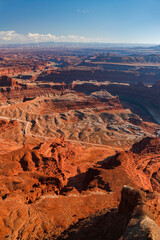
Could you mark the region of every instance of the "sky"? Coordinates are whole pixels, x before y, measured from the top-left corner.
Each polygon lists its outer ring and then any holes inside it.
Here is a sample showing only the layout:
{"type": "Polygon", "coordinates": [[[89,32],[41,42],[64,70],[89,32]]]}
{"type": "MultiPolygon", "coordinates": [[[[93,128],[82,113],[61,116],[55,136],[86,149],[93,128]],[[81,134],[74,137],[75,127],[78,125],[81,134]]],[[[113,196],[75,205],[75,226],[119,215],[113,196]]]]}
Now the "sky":
{"type": "Polygon", "coordinates": [[[90,42],[113,43],[137,43],[160,44],[160,0],[0,0],[0,43],[17,43],[40,42],[90,42]]]}

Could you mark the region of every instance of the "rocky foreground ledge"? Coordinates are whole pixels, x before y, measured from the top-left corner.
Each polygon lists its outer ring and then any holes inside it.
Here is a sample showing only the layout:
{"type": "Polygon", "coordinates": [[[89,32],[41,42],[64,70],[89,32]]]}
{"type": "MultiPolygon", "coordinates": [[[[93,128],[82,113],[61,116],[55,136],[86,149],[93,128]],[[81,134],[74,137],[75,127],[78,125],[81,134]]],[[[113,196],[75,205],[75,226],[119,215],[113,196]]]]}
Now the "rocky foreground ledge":
{"type": "Polygon", "coordinates": [[[0,239],[66,239],[74,240],[97,239],[117,240],[128,239],[150,239],[159,240],[160,236],[159,225],[160,227],[159,173],[160,165],[159,161],[160,155],[160,139],[148,137],[135,144],[129,151],[114,152],[112,148],[85,147],[80,145],[67,142],[62,138],[37,144],[29,144],[12,151],[0,155],[0,239]]]}
{"type": "MultiPolygon", "coordinates": [[[[134,189],[128,186],[124,186],[121,192],[121,200],[118,208],[114,208],[107,212],[103,211],[101,214],[93,215],[86,219],[81,219],[77,224],[73,225],[59,236],[58,240],[62,239],[73,240],[90,240],[88,239],[96,240],[100,240],[104,239],[109,240],[134,240],[132,239],[141,240],[160,240],[160,227],[156,224],[155,220],[155,216],[153,210],[151,206],[151,202],[155,203],[159,197],[149,192],[148,193],[134,189]]],[[[55,236],[51,239],[57,239],[55,236]]]]}

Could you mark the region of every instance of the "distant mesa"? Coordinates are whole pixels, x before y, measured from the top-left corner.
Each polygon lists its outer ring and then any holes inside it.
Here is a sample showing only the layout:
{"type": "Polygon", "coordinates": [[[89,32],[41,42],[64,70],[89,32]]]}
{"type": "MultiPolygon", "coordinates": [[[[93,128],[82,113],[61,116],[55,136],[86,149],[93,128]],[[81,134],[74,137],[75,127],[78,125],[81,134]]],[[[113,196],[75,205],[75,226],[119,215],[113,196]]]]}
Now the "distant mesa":
{"type": "Polygon", "coordinates": [[[31,79],[32,79],[32,75],[27,75],[19,74],[17,78],[20,79],[26,80],[31,79]]]}
{"type": "Polygon", "coordinates": [[[153,50],[158,51],[160,50],[160,45],[158,45],[150,48],[153,50]]]}
{"type": "Polygon", "coordinates": [[[0,76],[0,87],[9,86],[10,87],[14,86],[18,86],[18,82],[15,80],[7,76],[0,76]]]}
{"type": "MultiPolygon", "coordinates": [[[[145,55],[137,54],[127,56],[111,55],[107,55],[103,54],[96,57],[96,58],[91,61],[94,62],[100,62],[117,63],[159,63],[160,61],[160,55],[154,54],[145,55]]],[[[159,48],[157,49],[160,49],[160,45],[159,48]]]]}

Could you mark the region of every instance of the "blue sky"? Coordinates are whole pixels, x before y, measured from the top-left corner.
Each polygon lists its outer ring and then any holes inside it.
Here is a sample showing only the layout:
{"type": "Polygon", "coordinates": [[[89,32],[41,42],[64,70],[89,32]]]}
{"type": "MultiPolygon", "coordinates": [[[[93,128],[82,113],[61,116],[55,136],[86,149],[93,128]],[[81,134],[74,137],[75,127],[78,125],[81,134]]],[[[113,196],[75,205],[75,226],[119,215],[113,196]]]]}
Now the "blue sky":
{"type": "Polygon", "coordinates": [[[74,0],[0,0],[0,43],[23,42],[55,41],[75,41],[88,42],[90,41],[112,43],[160,43],[160,0],[80,0],[82,1],[74,0]]]}

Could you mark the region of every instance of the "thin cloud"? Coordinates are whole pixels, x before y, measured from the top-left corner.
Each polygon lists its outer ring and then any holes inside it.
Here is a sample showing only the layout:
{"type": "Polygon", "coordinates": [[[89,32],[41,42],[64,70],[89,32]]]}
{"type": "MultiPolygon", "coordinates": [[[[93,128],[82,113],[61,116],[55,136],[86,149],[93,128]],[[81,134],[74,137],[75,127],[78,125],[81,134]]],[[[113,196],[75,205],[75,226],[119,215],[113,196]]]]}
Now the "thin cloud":
{"type": "Polygon", "coordinates": [[[57,40],[57,37],[55,35],[49,34],[44,35],[46,34],[31,33],[30,33],[26,36],[26,40],[28,40],[36,42],[55,41],[57,40]]]}
{"type": "Polygon", "coordinates": [[[79,13],[81,13],[85,14],[89,12],[89,10],[87,9],[77,9],[78,14],[79,13]]]}
{"type": "Polygon", "coordinates": [[[26,35],[20,34],[15,31],[0,31],[0,43],[22,43],[47,42],[55,41],[56,42],[91,42],[95,41],[95,39],[87,38],[83,36],[72,35],[62,36],[64,35],[59,36],[51,34],[52,33],[45,34],[33,33],[29,33],[26,35]]]}
{"type": "Polygon", "coordinates": [[[0,40],[8,42],[7,41],[9,42],[10,41],[25,41],[26,37],[24,35],[16,33],[15,31],[0,31],[0,40]]]}
{"type": "Polygon", "coordinates": [[[88,42],[93,40],[90,40],[92,39],[86,38],[83,36],[69,35],[65,36],[61,35],[63,36],[58,36],[50,34],[43,35],[43,34],[34,33],[30,33],[27,35],[27,39],[32,41],[39,42],[53,41],[62,42],[88,42]]]}

